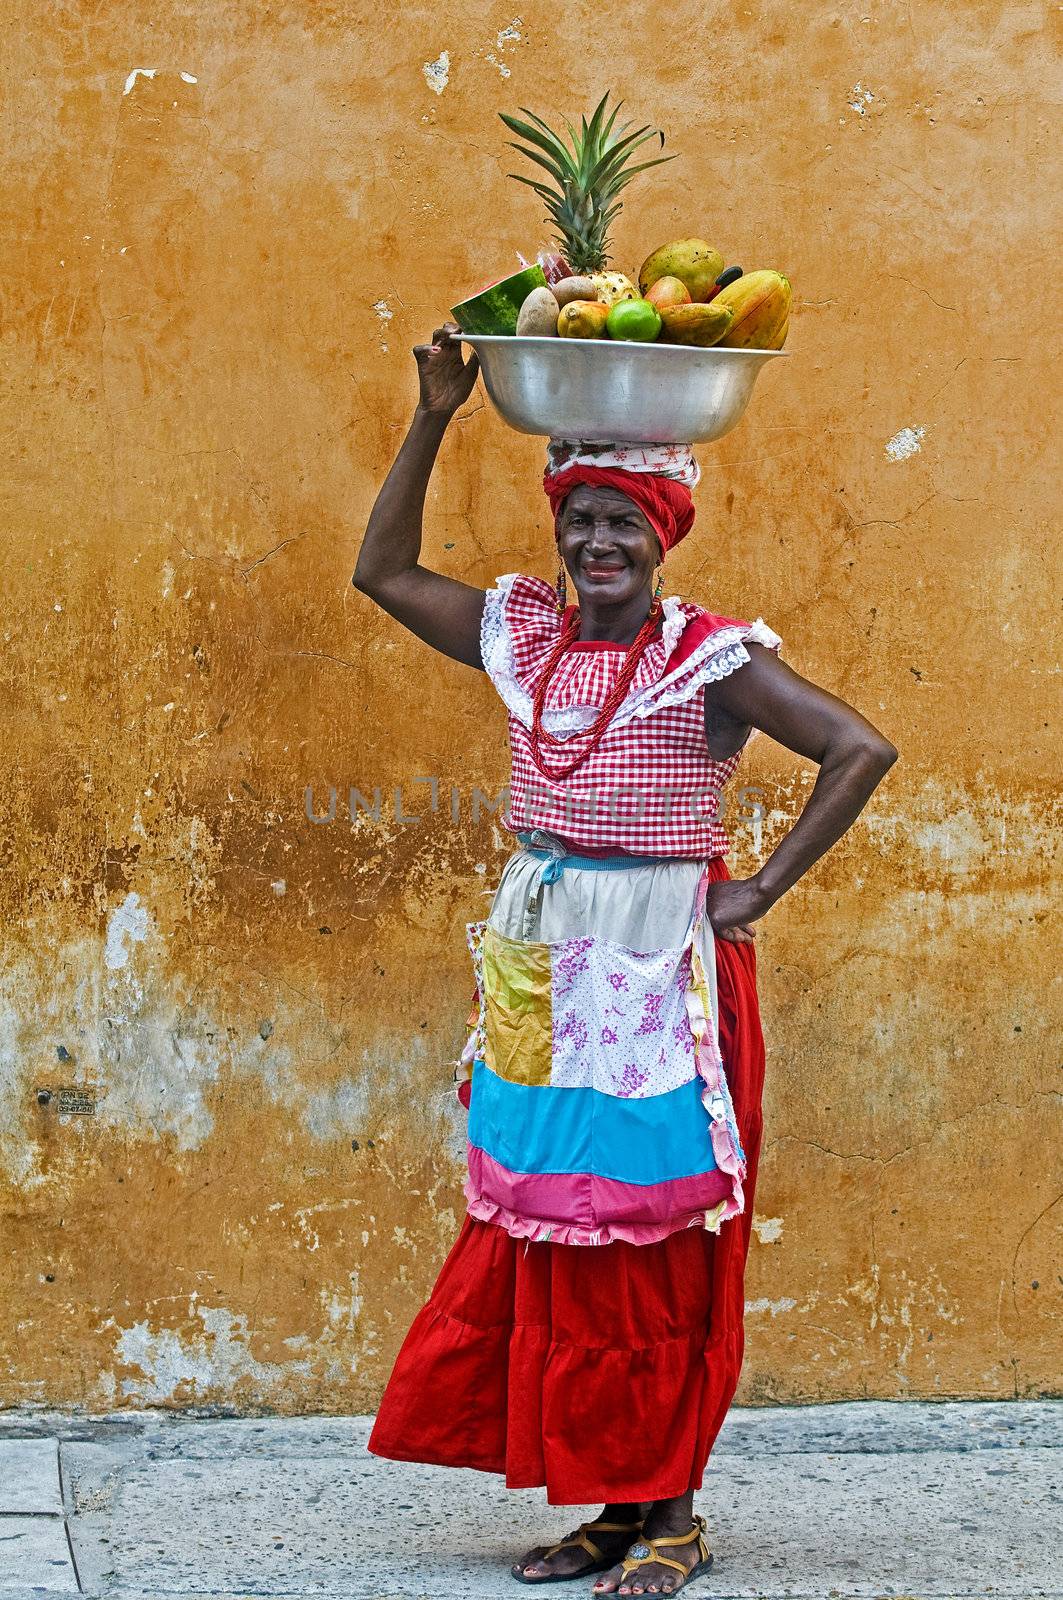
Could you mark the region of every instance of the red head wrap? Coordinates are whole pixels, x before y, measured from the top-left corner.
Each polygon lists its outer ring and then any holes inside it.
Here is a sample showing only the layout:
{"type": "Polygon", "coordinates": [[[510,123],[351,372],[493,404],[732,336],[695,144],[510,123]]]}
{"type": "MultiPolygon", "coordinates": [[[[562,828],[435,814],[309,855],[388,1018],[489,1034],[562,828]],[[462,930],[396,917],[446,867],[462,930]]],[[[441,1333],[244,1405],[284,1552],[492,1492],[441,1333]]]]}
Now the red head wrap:
{"type": "Polygon", "coordinates": [[[565,499],[577,485],[612,487],[625,495],[638,506],[658,535],[663,555],[686,536],[694,522],[695,514],[691,493],[687,485],[674,479],[642,471],[631,471],[619,468],[576,464],[557,472],[545,471],[544,487],[549,499],[556,523],[565,499]]]}

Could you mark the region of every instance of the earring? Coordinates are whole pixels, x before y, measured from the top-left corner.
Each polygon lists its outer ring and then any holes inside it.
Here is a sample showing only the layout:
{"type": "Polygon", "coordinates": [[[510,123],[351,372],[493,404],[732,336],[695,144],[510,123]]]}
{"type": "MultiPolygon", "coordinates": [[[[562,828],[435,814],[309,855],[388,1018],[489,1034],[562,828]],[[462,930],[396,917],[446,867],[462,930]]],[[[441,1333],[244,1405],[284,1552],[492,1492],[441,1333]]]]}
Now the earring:
{"type": "Polygon", "coordinates": [[[658,616],[663,608],[661,602],[663,591],[664,568],[662,563],[657,570],[657,577],[651,601],[650,615],[654,617],[658,616]]]}
{"type": "Polygon", "coordinates": [[[566,575],[563,561],[560,561],[556,583],[556,603],[558,614],[562,616],[566,608],[567,600],[566,575]]]}

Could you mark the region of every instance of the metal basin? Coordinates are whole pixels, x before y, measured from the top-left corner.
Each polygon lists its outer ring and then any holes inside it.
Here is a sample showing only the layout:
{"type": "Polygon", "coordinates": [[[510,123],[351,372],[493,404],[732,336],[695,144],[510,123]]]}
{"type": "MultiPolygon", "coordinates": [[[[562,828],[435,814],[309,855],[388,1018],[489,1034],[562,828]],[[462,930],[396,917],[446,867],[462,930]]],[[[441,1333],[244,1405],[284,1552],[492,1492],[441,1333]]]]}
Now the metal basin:
{"type": "Polygon", "coordinates": [[[712,441],[728,433],[742,417],[761,367],[787,352],[557,338],[472,335],[457,335],[478,353],[488,395],[507,423],[522,433],[586,440],[659,443],[712,441]]]}

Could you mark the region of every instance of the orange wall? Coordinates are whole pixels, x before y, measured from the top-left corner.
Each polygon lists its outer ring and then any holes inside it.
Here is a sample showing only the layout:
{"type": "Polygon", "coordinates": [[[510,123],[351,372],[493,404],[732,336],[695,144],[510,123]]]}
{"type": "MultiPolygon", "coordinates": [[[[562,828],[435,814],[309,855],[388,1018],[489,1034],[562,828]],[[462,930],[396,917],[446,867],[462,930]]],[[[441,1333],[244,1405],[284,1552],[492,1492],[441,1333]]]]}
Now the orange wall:
{"type": "MultiPolygon", "coordinates": [[[[662,124],[681,159],[633,184],[615,235],[617,266],[631,268],[663,238],[697,232],[738,263],[786,270],[797,290],[787,361],[765,374],[745,422],[704,457],[698,528],[670,567],[671,588],[721,612],[766,618],[794,668],[857,705],[903,756],[852,833],[760,924],[758,949],[769,1060],[766,1142],[749,1276],[746,1400],[1045,1393],[1059,1383],[1058,1094],[1049,1028],[1059,1019],[1046,881],[1059,833],[1047,710],[1057,670],[1050,631],[1053,244],[1046,201],[1060,186],[1051,128],[1054,6],[936,3],[638,8],[408,8],[391,16],[346,4],[114,4],[6,11],[2,258],[4,619],[0,1174],[15,1282],[0,1306],[0,1401],[344,1409],[370,1406],[460,1218],[461,1124],[448,1089],[471,990],[462,925],[480,913],[507,849],[489,818],[396,823],[388,794],[426,813],[425,777],[495,792],[505,777],[503,714],[486,681],[411,640],[349,587],[359,535],[416,393],[409,349],[455,300],[543,241],[534,196],[511,183],[499,108],[576,113],[612,85],[639,119],[662,124]],[[380,824],[312,826],[303,812],[305,785],[384,789],[380,824]],[[59,1089],[75,1086],[95,1112],[60,1111],[59,1089]]],[[[510,434],[480,398],[448,439],[429,501],[427,561],[481,585],[512,569],[553,574],[538,441],[510,434]]],[[[770,797],[763,838],[737,829],[732,871],[750,872],[797,816],[815,769],[761,738],[740,773],[770,797]]]]}

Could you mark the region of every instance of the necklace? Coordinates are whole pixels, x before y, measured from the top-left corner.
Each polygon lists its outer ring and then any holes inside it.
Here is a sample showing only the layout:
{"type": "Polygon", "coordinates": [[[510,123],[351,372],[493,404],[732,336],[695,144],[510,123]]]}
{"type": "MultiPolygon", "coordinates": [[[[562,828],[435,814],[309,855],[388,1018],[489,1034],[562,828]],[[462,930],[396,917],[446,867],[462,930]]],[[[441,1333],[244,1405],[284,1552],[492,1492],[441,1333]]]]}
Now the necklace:
{"type": "Polygon", "coordinates": [[[531,752],[534,763],[543,776],[554,782],[566,779],[598,748],[613,717],[625,698],[642,658],[653,639],[663,610],[658,592],[654,595],[647,618],[629,649],[619,675],[593,722],[566,741],[547,731],[543,724],[546,696],[551,681],[564,652],[578,639],[581,624],[579,609],[575,609],[547,658],[533,692],[531,735],[531,752]],[[570,749],[574,745],[578,746],[578,754],[566,765],[551,767],[546,752],[563,746],[570,749]]]}

